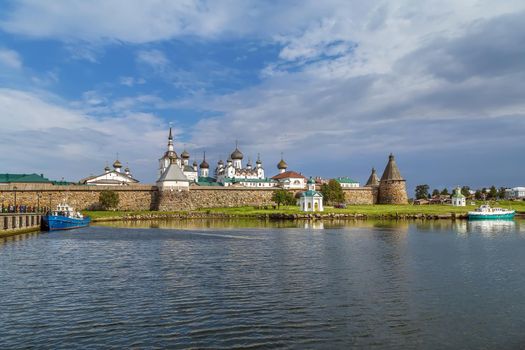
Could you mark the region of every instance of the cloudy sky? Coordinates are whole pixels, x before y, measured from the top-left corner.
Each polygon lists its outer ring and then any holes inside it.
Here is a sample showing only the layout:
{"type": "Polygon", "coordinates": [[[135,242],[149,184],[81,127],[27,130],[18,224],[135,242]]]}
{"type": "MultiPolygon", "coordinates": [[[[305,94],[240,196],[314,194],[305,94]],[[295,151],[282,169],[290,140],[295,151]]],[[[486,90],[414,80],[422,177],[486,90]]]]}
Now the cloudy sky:
{"type": "Polygon", "coordinates": [[[281,151],[292,170],[325,177],[350,176],[364,183],[373,165],[382,173],[389,153],[393,152],[410,188],[423,182],[435,187],[462,185],[481,186],[525,186],[525,1],[354,1],[344,0],[282,1],[100,0],[38,1],[0,1],[0,172],[38,172],[55,179],[75,180],[101,172],[106,163],[113,163],[116,153],[142,183],[156,180],[157,160],[165,149],[168,124],[173,123],[177,152],[185,148],[200,162],[204,149],[211,164],[228,156],[237,140],[246,158],[255,158],[259,152],[269,175],[274,175],[281,151]]]}

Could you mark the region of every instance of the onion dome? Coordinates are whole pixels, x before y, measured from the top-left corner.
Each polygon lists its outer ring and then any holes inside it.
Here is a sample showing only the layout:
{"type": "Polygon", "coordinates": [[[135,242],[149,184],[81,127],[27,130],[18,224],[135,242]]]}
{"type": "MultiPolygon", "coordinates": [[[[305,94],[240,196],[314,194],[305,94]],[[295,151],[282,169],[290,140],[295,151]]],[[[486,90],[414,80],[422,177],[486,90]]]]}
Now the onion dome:
{"type": "Polygon", "coordinates": [[[129,167],[126,167],[125,170],[126,173],[129,173],[130,171],[129,167]]]}
{"type": "Polygon", "coordinates": [[[307,182],[307,184],[315,184],[315,181],[311,176],[307,182]]]}
{"type": "Polygon", "coordinates": [[[104,169],[105,172],[109,172],[111,170],[109,166],[107,164],[104,169]]]}
{"type": "Polygon", "coordinates": [[[189,159],[190,158],[190,154],[185,150],[181,153],[181,158],[185,159],[189,159]]]}
{"type": "Polygon", "coordinates": [[[122,163],[117,159],[113,164],[113,167],[116,168],[120,168],[122,167],[122,163]]]}
{"type": "Polygon", "coordinates": [[[197,167],[198,163],[197,165],[197,161],[194,161],[193,164],[194,167],[197,167]]]}
{"type": "Polygon", "coordinates": [[[227,161],[227,163],[232,163],[232,158],[228,158],[227,161]]]}
{"type": "Polygon", "coordinates": [[[203,160],[200,165],[200,168],[203,169],[209,169],[209,164],[204,160],[203,160]]]}
{"type": "Polygon", "coordinates": [[[218,165],[224,165],[224,162],[221,160],[219,160],[218,165]]]}
{"type": "Polygon", "coordinates": [[[236,149],[231,153],[230,158],[234,160],[241,160],[243,159],[243,155],[238,148],[237,143],[236,145],[236,149]]]}
{"type": "Polygon", "coordinates": [[[281,159],[277,166],[277,168],[281,170],[282,169],[287,169],[288,166],[286,162],[282,159],[281,159]]]}
{"type": "Polygon", "coordinates": [[[246,166],[248,167],[252,167],[252,165],[251,160],[248,160],[248,162],[246,166]]]}

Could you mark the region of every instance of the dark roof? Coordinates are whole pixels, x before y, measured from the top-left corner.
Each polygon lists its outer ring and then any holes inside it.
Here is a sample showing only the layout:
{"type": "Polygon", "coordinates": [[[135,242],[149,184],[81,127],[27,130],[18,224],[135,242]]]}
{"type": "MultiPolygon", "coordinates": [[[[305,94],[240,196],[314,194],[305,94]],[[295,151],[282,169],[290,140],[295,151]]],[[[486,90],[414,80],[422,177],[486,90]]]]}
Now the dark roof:
{"type": "Polygon", "coordinates": [[[237,160],[241,160],[243,159],[243,155],[237,147],[236,148],[231,154],[229,158],[237,160]]]}
{"type": "Polygon", "coordinates": [[[299,173],[292,171],[287,171],[272,177],[272,179],[279,180],[279,179],[294,178],[301,178],[306,179],[306,177],[299,173]]]}
{"type": "Polygon", "coordinates": [[[395,161],[393,154],[390,154],[389,159],[389,160],[381,178],[381,181],[396,180],[404,180],[401,175],[395,161]]]}
{"type": "Polygon", "coordinates": [[[372,171],[370,176],[365,186],[378,186],[379,184],[379,179],[376,173],[376,172],[375,168],[372,168],[372,171]]]}
{"type": "Polygon", "coordinates": [[[171,163],[168,167],[164,172],[159,178],[156,182],[171,181],[188,181],[187,177],[184,175],[180,167],[176,164],[171,163]]]}

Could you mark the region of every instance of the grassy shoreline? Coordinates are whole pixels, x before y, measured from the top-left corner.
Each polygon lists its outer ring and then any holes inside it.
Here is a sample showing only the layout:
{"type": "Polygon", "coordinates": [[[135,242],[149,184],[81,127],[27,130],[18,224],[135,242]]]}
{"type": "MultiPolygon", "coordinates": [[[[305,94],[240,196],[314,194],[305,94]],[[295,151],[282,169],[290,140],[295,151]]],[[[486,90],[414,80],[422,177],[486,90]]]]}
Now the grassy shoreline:
{"type": "MultiPolygon", "coordinates": [[[[325,207],[325,211],[321,213],[304,213],[296,206],[282,206],[278,209],[268,208],[267,209],[247,206],[241,207],[229,207],[211,208],[188,211],[172,211],[168,212],[150,211],[87,211],[83,213],[91,217],[93,221],[142,220],[177,218],[218,218],[222,217],[229,218],[242,217],[285,219],[302,218],[314,216],[318,218],[331,218],[335,217],[342,218],[346,217],[353,218],[454,218],[466,216],[467,212],[477,207],[479,203],[464,207],[455,207],[448,205],[350,205],[346,208],[342,209],[330,207],[325,207]]],[[[514,209],[519,213],[525,213],[525,202],[500,201],[491,203],[491,205],[514,209]]]]}

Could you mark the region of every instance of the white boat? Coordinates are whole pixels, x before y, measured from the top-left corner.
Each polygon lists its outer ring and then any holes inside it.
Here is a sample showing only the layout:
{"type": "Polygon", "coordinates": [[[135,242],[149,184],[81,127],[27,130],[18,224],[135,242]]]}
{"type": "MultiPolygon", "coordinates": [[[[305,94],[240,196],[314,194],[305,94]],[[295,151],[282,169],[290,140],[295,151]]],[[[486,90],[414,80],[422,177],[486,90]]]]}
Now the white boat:
{"type": "Polygon", "coordinates": [[[486,204],[481,206],[473,211],[468,212],[468,220],[493,220],[508,219],[512,219],[516,211],[502,208],[493,208],[486,204]]]}

